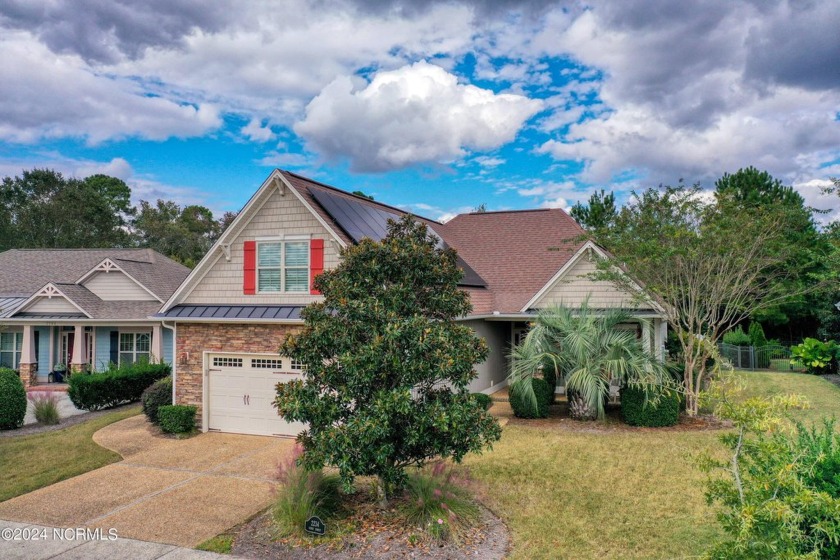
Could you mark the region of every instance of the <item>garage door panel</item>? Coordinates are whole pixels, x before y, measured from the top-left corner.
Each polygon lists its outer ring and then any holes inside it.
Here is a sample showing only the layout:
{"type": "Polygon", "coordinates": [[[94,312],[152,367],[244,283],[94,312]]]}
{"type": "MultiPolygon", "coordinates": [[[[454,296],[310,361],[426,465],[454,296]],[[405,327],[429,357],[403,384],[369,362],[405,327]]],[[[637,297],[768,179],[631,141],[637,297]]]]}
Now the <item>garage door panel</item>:
{"type": "Polygon", "coordinates": [[[295,436],[306,427],[304,423],[288,423],[280,417],[273,405],[276,394],[276,384],[302,377],[299,373],[282,371],[260,367],[252,367],[252,364],[263,365],[269,363],[273,366],[282,365],[275,355],[257,355],[244,354],[232,356],[228,355],[221,359],[211,356],[209,362],[215,366],[208,369],[208,428],[215,430],[230,432],[263,435],[276,435],[295,436]],[[220,367],[215,364],[241,364],[241,367],[220,367]]]}

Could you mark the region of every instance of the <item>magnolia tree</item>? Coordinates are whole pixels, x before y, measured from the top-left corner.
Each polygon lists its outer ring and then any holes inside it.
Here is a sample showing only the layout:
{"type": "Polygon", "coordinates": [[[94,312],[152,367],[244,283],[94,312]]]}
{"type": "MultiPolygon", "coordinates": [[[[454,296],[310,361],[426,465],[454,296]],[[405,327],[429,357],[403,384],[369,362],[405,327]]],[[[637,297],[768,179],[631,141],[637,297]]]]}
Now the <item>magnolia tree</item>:
{"type": "Polygon", "coordinates": [[[456,286],[463,273],[456,267],[456,251],[439,247],[437,238],[428,232],[427,227],[408,216],[397,222],[389,222],[389,233],[380,243],[366,239],[342,251],[342,264],[316,277],[315,285],[325,298],[302,311],[305,324],[301,333],[289,336],[280,351],[305,365],[304,379],[278,385],[275,406],[287,421],[307,422],[307,428],[298,438],[305,451],[300,463],[309,470],[335,466],[349,491],[356,476],[377,476],[380,502],[384,508],[389,497],[406,484],[406,467],[422,465],[433,458],[450,458],[459,462],[468,452],[480,452],[500,438],[500,427],[468,390],[469,382],[475,378],[474,364],[487,358],[487,345],[468,327],[454,320],[470,312],[469,296],[456,286]]]}
{"type": "Polygon", "coordinates": [[[613,226],[599,240],[611,251],[613,258],[602,261],[596,276],[613,281],[629,290],[633,281],[641,282],[646,291],[638,297],[654,299],[664,307],[670,325],[678,339],[685,368],[683,384],[687,399],[687,412],[693,415],[698,413],[698,396],[707,377],[707,366],[714,353],[715,345],[726,329],[767,308],[789,299],[806,288],[792,287],[790,280],[802,272],[788,267],[793,251],[802,250],[787,242],[788,231],[794,218],[784,204],[765,203],[753,204],[719,191],[713,201],[703,196],[699,189],[680,186],[648,190],[640,194],[617,215],[613,226]],[[633,280],[624,274],[624,270],[629,272],[633,280]]]}

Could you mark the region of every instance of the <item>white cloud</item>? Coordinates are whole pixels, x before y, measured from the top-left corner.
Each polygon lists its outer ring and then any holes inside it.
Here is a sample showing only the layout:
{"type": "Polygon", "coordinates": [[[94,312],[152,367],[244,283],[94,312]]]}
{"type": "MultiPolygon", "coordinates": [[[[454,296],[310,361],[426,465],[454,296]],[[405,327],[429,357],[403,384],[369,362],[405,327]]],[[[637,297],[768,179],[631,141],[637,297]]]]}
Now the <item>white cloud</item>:
{"type": "Polygon", "coordinates": [[[76,55],[55,55],[25,32],[8,32],[0,35],[0,114],[0,138],[16,142],[34,142],[43,138],[80,137],[92,144],[115,138],[134,137],[157,140],[173,137],[201,136],[222,124],[217,109],[209,104],[187,104],[164,98],[147,96],[134,82],[92,72],[76,55]]]}
{"type": "Polygon", "coordinates": [[[473,161],[479,165],[484,168],[494,168],[498,166],[506,163],[506,160],[502,158],[493,156],[479,156],[475,157],[473,161]]]}
{"type": "Polygon", "coordinates": [[[247,125],[241,128],[240,133],[252,141],[262,143],[267,142],[275,138],[276,134],[272,130],[269,124],[263,125],[261,120],[256,118],[252,118],[247,125]]]}
{"type": "Polygon", "coordinates": [[[425,62],[419,62],[396,70],[377,73],[369,84],[359,88],[350,77],[337,78],[308,104],[305,118],[294,126],[294,130],[328,158],[350,158],[353,169],[361,171],[383,171],[402,168],[419,163],[452,161],[465,155],[467,150],[492,150],[513,140],[524,122],[540,110],[543,103],[519,95],[499,94],[471,85],[459,84],[457,77],[441,68],[425,62]]]}

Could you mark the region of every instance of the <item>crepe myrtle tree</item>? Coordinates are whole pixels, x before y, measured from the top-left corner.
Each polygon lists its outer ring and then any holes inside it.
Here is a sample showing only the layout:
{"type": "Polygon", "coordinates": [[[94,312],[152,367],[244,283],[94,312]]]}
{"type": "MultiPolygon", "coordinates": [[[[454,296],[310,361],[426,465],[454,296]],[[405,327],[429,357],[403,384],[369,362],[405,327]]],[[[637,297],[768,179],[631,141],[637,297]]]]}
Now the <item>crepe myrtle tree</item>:
{"type": "Polygon", "coordinates": [[[280,352],[306,365],[303,379],[278,385],[275,406],[285,420],[307,423],[307,429],[297,436],[305,451],[300,464],[313,471],[328,466],[338,468],[345,490],[351,490],[356,476],[376,476],[380,506],[387,507],[389,497],[404,487],[407,467],[420,466],[433,458],[449,458],[458,462],[469,452],[480,452],[500,438],[500,427],[468,390],[469,382],[477,376],[473,366],[487,357],[487,344],[468,327],[455,321],[472,310],[468,295],[456,286],[463,273],[457,268],[455,250],[443,247],[425,225],[408,216],[388,223],[388,234],[380,243],[368,239],[342,250],[341,264],[315,278],[315,286],[325,298],[303,309],[304,329],[287,337],[280,352]]]}

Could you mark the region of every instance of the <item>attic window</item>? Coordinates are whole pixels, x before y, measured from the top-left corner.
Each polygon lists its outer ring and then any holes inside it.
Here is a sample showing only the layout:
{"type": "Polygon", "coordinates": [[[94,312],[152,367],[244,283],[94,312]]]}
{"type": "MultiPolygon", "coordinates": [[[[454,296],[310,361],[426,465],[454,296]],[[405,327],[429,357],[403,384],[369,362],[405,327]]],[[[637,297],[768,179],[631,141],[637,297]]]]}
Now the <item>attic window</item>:
{"type": "Polygon", "coordinates": [[[257,284],[258,292],[263,293],[291,292],[304,293],[309,292],[309,241],[279,241],[275,242],[260,242],[257,246],[257,284]]]}

